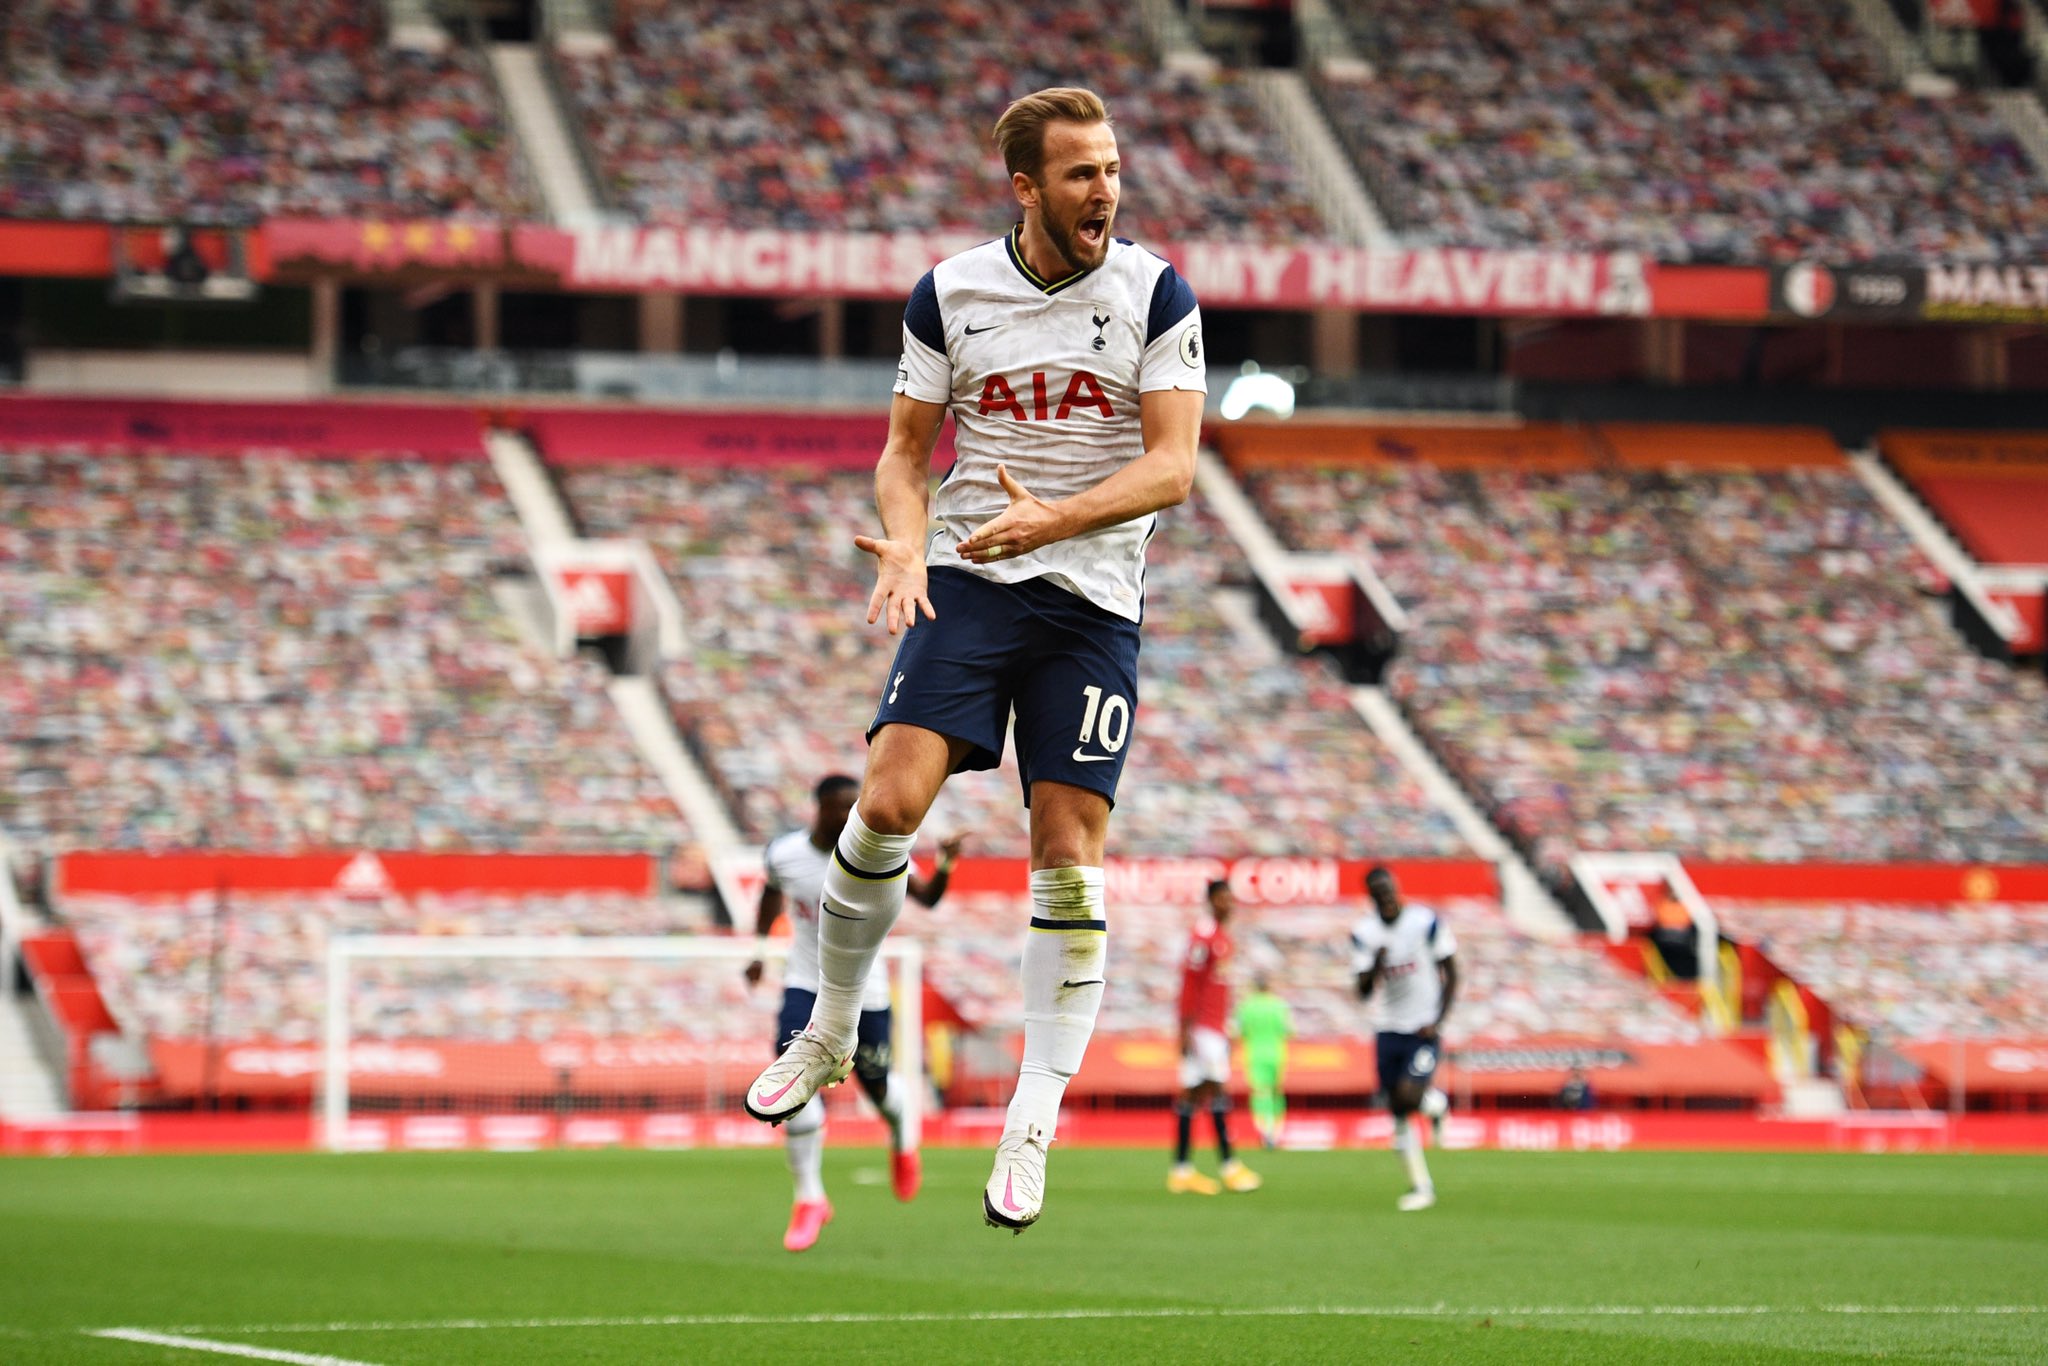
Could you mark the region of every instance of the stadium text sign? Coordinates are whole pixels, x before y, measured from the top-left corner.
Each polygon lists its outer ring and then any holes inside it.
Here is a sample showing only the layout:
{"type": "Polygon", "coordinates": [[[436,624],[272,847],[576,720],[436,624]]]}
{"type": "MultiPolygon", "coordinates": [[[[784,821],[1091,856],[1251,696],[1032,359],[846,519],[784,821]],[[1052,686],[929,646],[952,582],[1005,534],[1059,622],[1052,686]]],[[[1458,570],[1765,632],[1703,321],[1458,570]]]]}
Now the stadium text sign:
{"type": "Polygon", "coordinates": [[[2048,265],[1981,265],[1934,265],[1927,270],[1925,317],[1936,320],[2033,322],[2048,319],[2048,265]]]}
{"type": "MultiPolygon", "coordinates": [[[[1218,307],[1341,308],[1381,311],[1567,316],[1648,315],[1652,304],[1642,261],[1631,255],[1450,248],[1412,250],[1181,242],[1157,247],[1183,271],[1204,303],[1218,307]]],[[[695,228],[604,227],[568,233],[538,227],[515,231],[515,255],[522,266],[558,272],[563,286],[575,289],[843,297],[901,297],[938,261],[983,239],[983,233],[877,234],[695,228]]]]}

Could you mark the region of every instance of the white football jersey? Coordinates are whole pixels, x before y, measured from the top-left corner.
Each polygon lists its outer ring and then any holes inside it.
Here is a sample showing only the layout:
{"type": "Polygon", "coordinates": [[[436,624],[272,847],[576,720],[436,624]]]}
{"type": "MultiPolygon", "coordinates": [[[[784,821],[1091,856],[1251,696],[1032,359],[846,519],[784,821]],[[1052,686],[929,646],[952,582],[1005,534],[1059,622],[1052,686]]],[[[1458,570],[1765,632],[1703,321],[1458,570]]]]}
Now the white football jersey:
{"type": "MultiPolygon", "coordinates": [[[[793,936],[783,975],[784,986],[816,992],[819,986],[819,919],[823,880],[833,851],[818,849],[811,841],[808,829],[798,829],[778,837],[767,846],[764,857],[767,885],[780,891],[784,898],[784,911],[791,924],[793,936]]],[[[890,1004],[886,964],[879,957],[871,970],[862,1001],[862,1010],[886,1009],[890,1004]]]]}
{"type": "Polygon", "coordinates": [[[1054,283],[1041,280],[1025,265],[1012,233],[946,259],[919,281],[906,308],[903,351],[894,392],[948,407],[955,421],[957,461],[937,493],[928,564],[953,566],[1008,584],[1042,576],[1124,619],[1141,620],[1145,546],[1157,524],[1157,513],[1060,541],[1019,558],[971,565],[957,555],[957,545],[1010,504],[994,472],[1000,462],[1026,490],[1051,502],[1096,485],[1143,453],[1139,394],[1172,389],[1207,392],[1199,310],[1193,293],[1167,261],[1122,239],[1112,239],[1103,266],[1054,283]]]}
{"type": "Polygon", "coordinates": [[[1436,1022],[1442,1006],[1442,984],[1436,965],[1456,952],[1455,938],[1450,928],[1431,909],[1409,902],[1390,926],[1375,911],[1358,922],[1352,933],[1354,975],[1370,971],[1380,951],[1385,949],[1385,963],[1373,996],[1381,1032],[1413,1033],[1436,1022]]]}

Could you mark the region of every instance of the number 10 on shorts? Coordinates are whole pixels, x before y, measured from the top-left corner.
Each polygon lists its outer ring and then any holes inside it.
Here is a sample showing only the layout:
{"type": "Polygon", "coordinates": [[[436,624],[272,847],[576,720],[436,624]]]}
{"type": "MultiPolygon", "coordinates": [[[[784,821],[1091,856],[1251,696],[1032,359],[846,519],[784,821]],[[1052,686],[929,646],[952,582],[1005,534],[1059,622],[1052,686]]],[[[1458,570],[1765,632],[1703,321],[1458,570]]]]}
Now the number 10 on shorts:
{"type": "Polygon", "coordinates": [[[1130,719],[1130,704],[1124,696],[1114,693],[1105,699],[1100,686],[1088,685],[1083,688],[1085,708],[1078,736],[1080,745],[1085,746],[1095,739],[1098,720],[1100,724],[1100,741],[1103,748],[1111,754],[1119,753],[1128,738],[1130,719]]]}

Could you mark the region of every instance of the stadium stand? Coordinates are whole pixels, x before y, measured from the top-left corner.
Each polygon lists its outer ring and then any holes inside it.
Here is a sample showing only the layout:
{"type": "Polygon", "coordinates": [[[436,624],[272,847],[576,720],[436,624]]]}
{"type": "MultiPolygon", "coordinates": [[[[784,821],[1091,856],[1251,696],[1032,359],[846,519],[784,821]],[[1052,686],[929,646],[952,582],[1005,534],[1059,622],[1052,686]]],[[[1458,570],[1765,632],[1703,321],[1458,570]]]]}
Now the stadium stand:
{"type": "MultiPolygon", "coordinates": [[[[660,556],[684,605],[694,649],[662,674],[678,719],[748,837],[759,841],[808,821],[811,785],[828,768],[859,774],[865,757],[861,740],[894,648],[888,635],[863,623],[872,583],[871,561],[851,547],[853,530],[873,522],[871,476],[790,466],[708,470],[580,465],[562,471],[569,498],[592,535],[644,537],[660,556]]],[[[1115,822],[1118,853],[1223,856],[1294,853],[1424,857],[1465,855],[1460,837],[1350,710],[1340,680],[1324,662],[1285,660],[1266,640],[1241,638],[1218,613],[1211,595],[1246,573],[1226,530],[1196,502],[1167,512],[1148,552],[1146,640],[1141,662],[1141,747],[1132,758],[1115,822]]],[[[927,829],[973,829],[975,854],[1025,854],[1013,757],[996,776],[967,775],[947,785],[927,829]]]]}
{"type": "Polygon", "coordinates": [[[1462,469],[1393,462],[1339,468],[1250,470],[1247,483],[1283,538],[1302,549],[1366,554],[1415,617],[1388,684],[1465,782],[1550,873],[1561,874],[1572,850],[1669,849],[1717,860],[2041,861],[2048,853],[2048,691],[2041,682],[1968,653],[1921,587],[1928,572],[1912,544],[1844,467],[1751,471],[1672,468],[1462,469]]]}
{"type": "MultiPolygon", "coordinates": [[[[218,1039],[316,1043],[324,1010],[326,940],[333,934],[496,935],[661,935],[696,929],[674,904],[653,898],[596,893],[529,896],[469,894],[358,898],[341,892],[272,894],[236,892],[223,910],[211,892],[187,898],[73,896],[62,907],[112,1014],[132,1034],[155,1039],[202,1039],[212,1030],[218,1039]],[[212,993],[216,923],[223,930],[218,997],[212,993]]],[[[637,1036],[666,1031],[712,1037],[750,1017],[721,1007],[746,996],[737,971],[683,977],[611,962],[567,966],[416,962],[367,966],[352,983],[351,1000],[357,1036],[375,1040],[403,1031],[406,1038],[499,1038],[515,1022],[521,1038],[542,1039],[573,1032],[637,1036]]]]}
{"type": "Polygon", "coordinates": [[[688,840],[672,802],[629,744],[594,663],[561,663],[521,639],[491,594],[492,569],[524,560],[517,519],[487,462],[206,457],[43,450],[0,453],[0,776],[0,827],[37,848],[149,848],[626,849],[665,853],[688,840]]]}
{"type": "Polygon", "coordinates": [[[1879,446],[1885,458],[1948,527],[1972,557],[1982,564],[2048,565],[2048,517],[2043,516],[2044,494],[2048,494],[2048,437],[2032,433],[1954,433],[1892,432],[1883,434],[1879,446]]]}
{"type": "MultiPolygon", "coordinates": [[[[1458,935],[1461,981],[1455,1010],[1457,1039],[1507,1042],[1542,1037],[1655,1044],[1696,1042],[1703,1037],[1701,1026],[1587,941],[1540,941],[1515,930],[1492,900],[1458,897],[1435,906],[1458,935]]],[[[1350,929],[1364,911],[1357,905],[1248,909],[1234,925],[1242,984],[1266,973],[1288,1001],[1296,1032],[1303,1038],[1358,1038],[1370,1033],[1370,1016],[1356,997],[1350,955],[1350,929]]],[[[1013,966],[1028,905],[1019,898],[981,895],[952,899],[932,915],[944,933],[931,935],[930,980],[963,1014],[981,1026],[1021,1028],[1021,1006],[1012,987],[1013,966]]],[[[1164,1032],[1174,1021],[1192,911],[1188,906],[1117,905],[1114,912],[1115,989],[1106,996],[1098,1028],[1106,1032],[1164,1032]]]]}
{"type": "Polygon", "coordinates": [[[2048,906],[1992,904],[1892,905],[1720,901],[1715,905],[1724,934],[1756,945],[1783,970],[1825,999],[1839,1016],[1887,1041],[2048,1037],[2048,906]]]}
{"type": "Polygon", "coordinates": [[[897,5],[861,0],[781,0],[737,6],[710,0],[624,0],[615,7],[615,54],[554,57],[564,87],[614,205],[651,224],[854,231],[1001,230],[1017,216],[1001,163],[984,138],[1009,99],[1043,86],[1084,83],[1102,93],[1116,120],[1132,207],[1118,227],[1143,242],[1211,238],[1273,242],[1315,240],[1326,235],[1296,165],[1245,81],[1229,73],[1203,75],[1161,68],[1135,7],[897,5]]]}
{"type": "Polygon", "coordinates": [[[1715,0],[1652,7],[1606,0],[1433,4],[1423,0],[1340,0],[1337,6],[1372,74],[1321,77],[1316,85],[1327,113],[1395,226],[1414,241],[1477,246],[1636,251],[1667,262],[2031,260],[2048,248],[2048,181],[1985,97],[1919,98],[1889,85],[1876,47],[1841,0],[1798,0],[1774,7],[1715,0]]]}
{"type": "MultiPolygon", "coordinates": [[[[326,941],[333,934],[663,935],[699,929],[675,902],[613,894],[356,896],[330,891],[176,896],[68,895],[62,910],[111,1017],[131,1039],[148,1041],[168,1100],[198,1084],[191,1050],[209,1036],[233,1049],[297,1050],[300,1081],[324,1020],[326,941]]],[[[771,1029],[773,994],[751,990],[729,960],[685,966],[647,962],[417,960],[360,962],[350,977],[351,1035],[361,1043],[521,1045],[557,1041],[659,1042],[698,1063],[714,1055],[749,1057],[771,1029]]],[[[1536,941],[1514,931],[1491,900],[1453,897],[1438,905],[1460,934],[1461,986],[1457,1036],[1478,1046],[1654,1046],[1702,1042],[1700,1025],[1586,941],[1536,941]]],[[[1298,1037],[1327,1044],[1361,1039],[1370,1019],[1353,991],[1348,937],[1356,906],[1311,906],[1252,912],[1237,932],[1244,975],[1265,975],[1290,1003],[1298,1037]]],[[[984,1041],[1000,1045],[1020,1027],[1014,960],[1030,911],[1028,897],[971,892],[904,925],[926,948],[927,986],[984,1041]]],[[[1100,1027],[1107,1053],[1116,1039],[1147,1040],[1171,1034],[1192,907],[1136,903],[1115,908],[1117,988],[1107,999],[1100,1027]]],[[[1157,1092],[1171,1085],[1170,1055],[1150,1072],[1113,1068],[1114,1087],[1157,1092]]],[[[222,1082],[231,1093],[278,1094],[260,1069],[222,1082]]],[[[455,1089],[489,1084],[487,1072],[465,1073],[455,1089]]]]}
{"type": "Polygon", "coordinates": [[[435,54],[386,47],[378,0],[313,0],[285,5],[239,0],[185,6],[148,0],[27,0],[8,6],[0,97],[0,216],[234,225],[277,215],[519,216],[532,210],[483,59],[460,46],[435,54]]]}

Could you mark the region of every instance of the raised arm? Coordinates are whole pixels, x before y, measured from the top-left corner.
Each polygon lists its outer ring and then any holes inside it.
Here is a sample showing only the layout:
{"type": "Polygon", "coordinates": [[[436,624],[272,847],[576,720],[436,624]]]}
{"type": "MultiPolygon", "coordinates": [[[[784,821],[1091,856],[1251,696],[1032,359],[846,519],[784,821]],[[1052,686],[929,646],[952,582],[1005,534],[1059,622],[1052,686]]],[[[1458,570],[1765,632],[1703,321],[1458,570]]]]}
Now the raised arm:
{"type": "Polygon", "coordinates": [[[950,873],[964,843],[965,835],[959,834],[940,842],[940,854],[931,879],[921,878],[913,869],[908,875],[907,894],[927,907],[935,907],[943,896],[949,884],[950,873]]]}
{"type": "Polygon", "coordinates": [[[945,406],[897,394],[892,401],[888,435],[876,469],[876,501],[883,528],[882,537],[855,535],[856,547],[877,557],[877,580],[866,620],[871,624],[885,618],[891,636],[914,626],[920,607],[927,619],[936,619],[927,591],[925,544],[929,516],[928,493],[932,456],[946,412],[945,406]]]}
{"type": "Polygon", "coordinates": [[[1201,392],[1171,389],[1143,392],[1139,400],[1144,453],[1095,485],[1067,498],[1046,502],[1033,495],[998,465],[997,477],[1012,501],[1004,512],[983,525],[958,547],[962,558],[976,562],[1015,557],[1086,532],[1122,523],[1183,502],[1192,488],[1204,398],[1201,392]]]}

